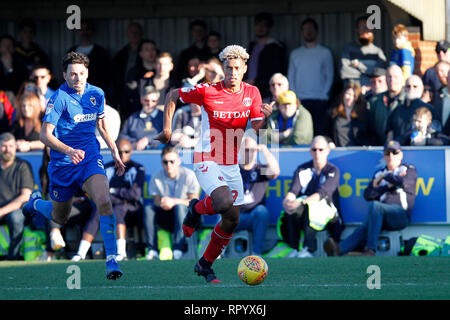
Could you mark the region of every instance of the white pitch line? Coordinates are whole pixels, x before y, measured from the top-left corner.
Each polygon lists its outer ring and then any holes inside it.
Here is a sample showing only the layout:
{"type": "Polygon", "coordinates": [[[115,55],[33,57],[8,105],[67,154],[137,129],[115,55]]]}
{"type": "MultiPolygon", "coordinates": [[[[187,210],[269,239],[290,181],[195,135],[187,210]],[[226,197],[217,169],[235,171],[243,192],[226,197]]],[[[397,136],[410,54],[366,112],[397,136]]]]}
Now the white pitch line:
{"type": "MultiPolygon", "coordinates": [[[[236,288],[240,287],[244,288],[248,288],[248,286],[242,285],[236,285],[226,284],[218,285],[213,285],[175,286],[154,286],[150,285],[134,286],[85,286],[81,285],[81,289],[134,289],[172,289],[184,289],[207,288],[236,288]]],[[[329,287],[366,287],[368,284],[355,283],[353,284],[297,284],[285,285],[279,284],[261,285],[258,287],[329,287]]],[[[46,290],[67,289],[64,287],[51,287],[47,286],[41,287],[0,287],[0,290],[17,291],[46,290]]],[[[381,287],[400,286],[433,286],[436,284],[430,283],[423,283],[421,284],[408,282],[410,283],[391,283],[381,284],[381,287]]],[[[438,285],[443,286],[450,285],[450,283],[441,283],[438,285]]]]}

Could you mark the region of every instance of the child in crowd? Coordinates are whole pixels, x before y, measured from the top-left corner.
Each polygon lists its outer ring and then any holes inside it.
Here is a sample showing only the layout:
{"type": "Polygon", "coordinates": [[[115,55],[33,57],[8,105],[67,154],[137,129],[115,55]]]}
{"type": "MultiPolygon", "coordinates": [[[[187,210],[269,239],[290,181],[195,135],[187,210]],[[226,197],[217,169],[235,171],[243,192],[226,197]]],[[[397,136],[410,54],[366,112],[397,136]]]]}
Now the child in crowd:
{"type": "Polygon", "coordinates": [[[411,44],[408,40],[408,31],[406,27],[402,24],[397,24],[394,28],[392,32],[393,37],[393,41],[395,49],[392,50],[390,62],[392,64],[397,64],[402,69],[403,75],[405,81],[413,74],[414,68],[414,63],[415,51],[411,44]]]}
{"type": "Polygon", "coordinates": [[[432,114],[430,110],[425,107],[421,107],[416,110],[413,116],[413,124],[412,129],[403,136],[401,138],[399,142],[403,145],[419,146],[432,145],[448,145],[450,142],[450,138],[441,132],[437,131],[432,128],[432,114]]]}

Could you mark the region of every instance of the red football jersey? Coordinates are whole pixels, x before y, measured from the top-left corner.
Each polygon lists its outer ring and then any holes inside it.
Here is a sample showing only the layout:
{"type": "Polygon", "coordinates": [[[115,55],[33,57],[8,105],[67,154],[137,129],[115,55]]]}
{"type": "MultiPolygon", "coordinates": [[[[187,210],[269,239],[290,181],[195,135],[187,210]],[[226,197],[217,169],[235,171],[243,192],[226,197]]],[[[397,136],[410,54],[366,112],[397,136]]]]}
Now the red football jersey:
{"type": "Polygon", "coordinates": [[[243,134],[246,128],[248,120],[253,121],[263,119],[264,115],[261,111],[262,101],[258,88],[242,81],[240,90],[234,93],[225,87],[223,81],[215,83],[203,83],[193,87],[179,89],[179,95],[182,102],[187,104],[192,103],[202,106],[201,127],[201,133],[200,140],[194,150],[194,163],[205,161],[213,161],[219,164],[230,165],[238,163],[238,154],[243,134]]]}

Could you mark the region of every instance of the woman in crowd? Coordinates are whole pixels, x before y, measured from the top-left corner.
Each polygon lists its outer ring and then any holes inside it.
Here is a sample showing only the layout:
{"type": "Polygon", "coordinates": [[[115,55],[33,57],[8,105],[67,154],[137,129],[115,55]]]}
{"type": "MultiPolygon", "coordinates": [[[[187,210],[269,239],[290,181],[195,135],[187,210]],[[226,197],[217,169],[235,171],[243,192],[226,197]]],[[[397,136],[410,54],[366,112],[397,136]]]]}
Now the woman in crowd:
{"type": "Polygon", "coordinates": [[[337,106],[332,109],[331,114],[333,129],[333,139],[337,147],[358,146],[368,145],[368,135],[366,121],[365,117],[366,103],[360,87],[357,83],[349,82],[344,88],[339,97],[337,106]]]}

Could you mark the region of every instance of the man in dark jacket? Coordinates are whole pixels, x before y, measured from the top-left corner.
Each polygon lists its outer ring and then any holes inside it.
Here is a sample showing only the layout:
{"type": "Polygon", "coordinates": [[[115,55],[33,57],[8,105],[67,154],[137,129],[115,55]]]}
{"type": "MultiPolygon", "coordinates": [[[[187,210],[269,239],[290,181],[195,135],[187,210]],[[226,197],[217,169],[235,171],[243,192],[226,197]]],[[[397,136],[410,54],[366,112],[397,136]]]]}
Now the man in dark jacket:
{"type": "Polygon", "coordinates": [[[260,91],[262,99],[264,99],[270,96],[269,82],[272,75],[278,72],[286,75],[286,54],[284,45],[270,37],[270,31],[274,22],[271,14],[267,13],[260,13],[255,16],[254,28],[256,39],[250,43],[248,50],[250,57],[248,64],[248,70],[246,76],[246,82],[251,84],[257,86],[260,91]]]}
{"type": "Polygon", "coordinates": [[[324,248],[328,255],[343,255],[360,247],[364,248],[361,254],[367,256],[374,256],[375,254],[379,235],[382,230],[400,230],[406,227],[409,223],[415,200],[415,192],[417,177],[417,173],[416,169],[413,165],[403,162],[403,153],[399,143],[393,139],[385,143],[383,157],[386,163],[385,167],[376,171],[371,181],[365,190],[364,195],[365,200],[370,202],[368,214],[364,222],[346,238],[338,244],[329,238],[324,244],[324,248]]]}
{"type": "Polygon", "coordinates": [[[154,149],[160,146],[160,142],[153,139],[162,129],[163,123],[163,113],[156,108],[160,94],[154,87],[149,86],[145,88],[141,98],[142,109],[129,116],[124,125],[119,135],[119,138],[125,138],[131,142],[134,150],[154,149]]]}
{"type": "Polygon", "coordinates": [[[124,92],[127,72],[136,66],[139,60],[139,48],[143,35],[143,30],[141,25],[136,22],[131,22],[127,27],[126,36],[127,34],[128,43],[115,54],[112,60],[112,78],[113,83],[112,87],[113,91],[112,100],[112,106],[118,110],[121,106],[125,104],[124,92]]]}
{"type": "Polygon", "coordinates": [[[85,54],[89,59],[89,83],[101,88],[105,91],[105,95],[107,99],[112,95],[110,94],[111,88],[111,75],[110,54],[106,49],[93,41],[93,38],[95,30],[94,23],[89,20],[81,20],[81,28],[78,32],[80,43],[70,48],[67,52],[79,52],[85,54]]]}
{"type": "Polygon", "coordinates": [[[323,136],[316,136],[311,143],[310,150],[312,161],[307,162],[299,166],[294,173],[292,184],[282,203],[285,213],[288,238],[288,244],[293,250],[287,257],[296,257],[300,258],[311,257],[317,248],[316,232],[327,228],[334,241],[338,241],[342,228],[342,222],[338,212],[339,204],[339,186],[340,170],[334,165],[327,160],[330,152],[329,141],[323,136]],[[298,251],[300,235],[301,229],[305,233],[302,251],[298,251]]]}
{"type": "Polygon", "coordinates": [[[275,179],[279,176],[280,170],[278,161],[274,155],[270,152],[266,145],[257,143],[253,137],[248,136],[243,139],[242,158],[242,162],[240,165],[240,170],[244,186],[244,204],[241,206],[239,223],[235,231],[244,230],[248,230],[252,231],[253,237],[253,245],[252,254],[259,255],[263,254],[264,244],[269,223],[269,218],[270,214],[265,204],[266,191],[269,181],[275,179]],[[257,159],[258,151],[261,152],[266,160],[266,164],[260,163],[257,159]]]}
{"type": "Polygon", "coordinates": [[[389,115],[397,108],[405,103],[406,97],[403,84],[403,77],[401,68],[396,65],[393,65],[388,68],[386,77],[387,79],[388,91],[376,95],[370,99],[367,105],[367,116],[366,118],[368,131],[372,141],[370,141],[371,145],[383,146],[386,140],[386,131],[389,115]]]}
{"type": "Polygon", "coordinates": [[[450,135],[450,77],[450,73],[447,69],[447,74],[442,76],[444,76],[447,78],[446,86],[442,88],[439,95],[435,97],[435,101],[434,105],[436,109],[437,119],[441,122],[442,126],[442,132],[447,135],[450,135]]]}

